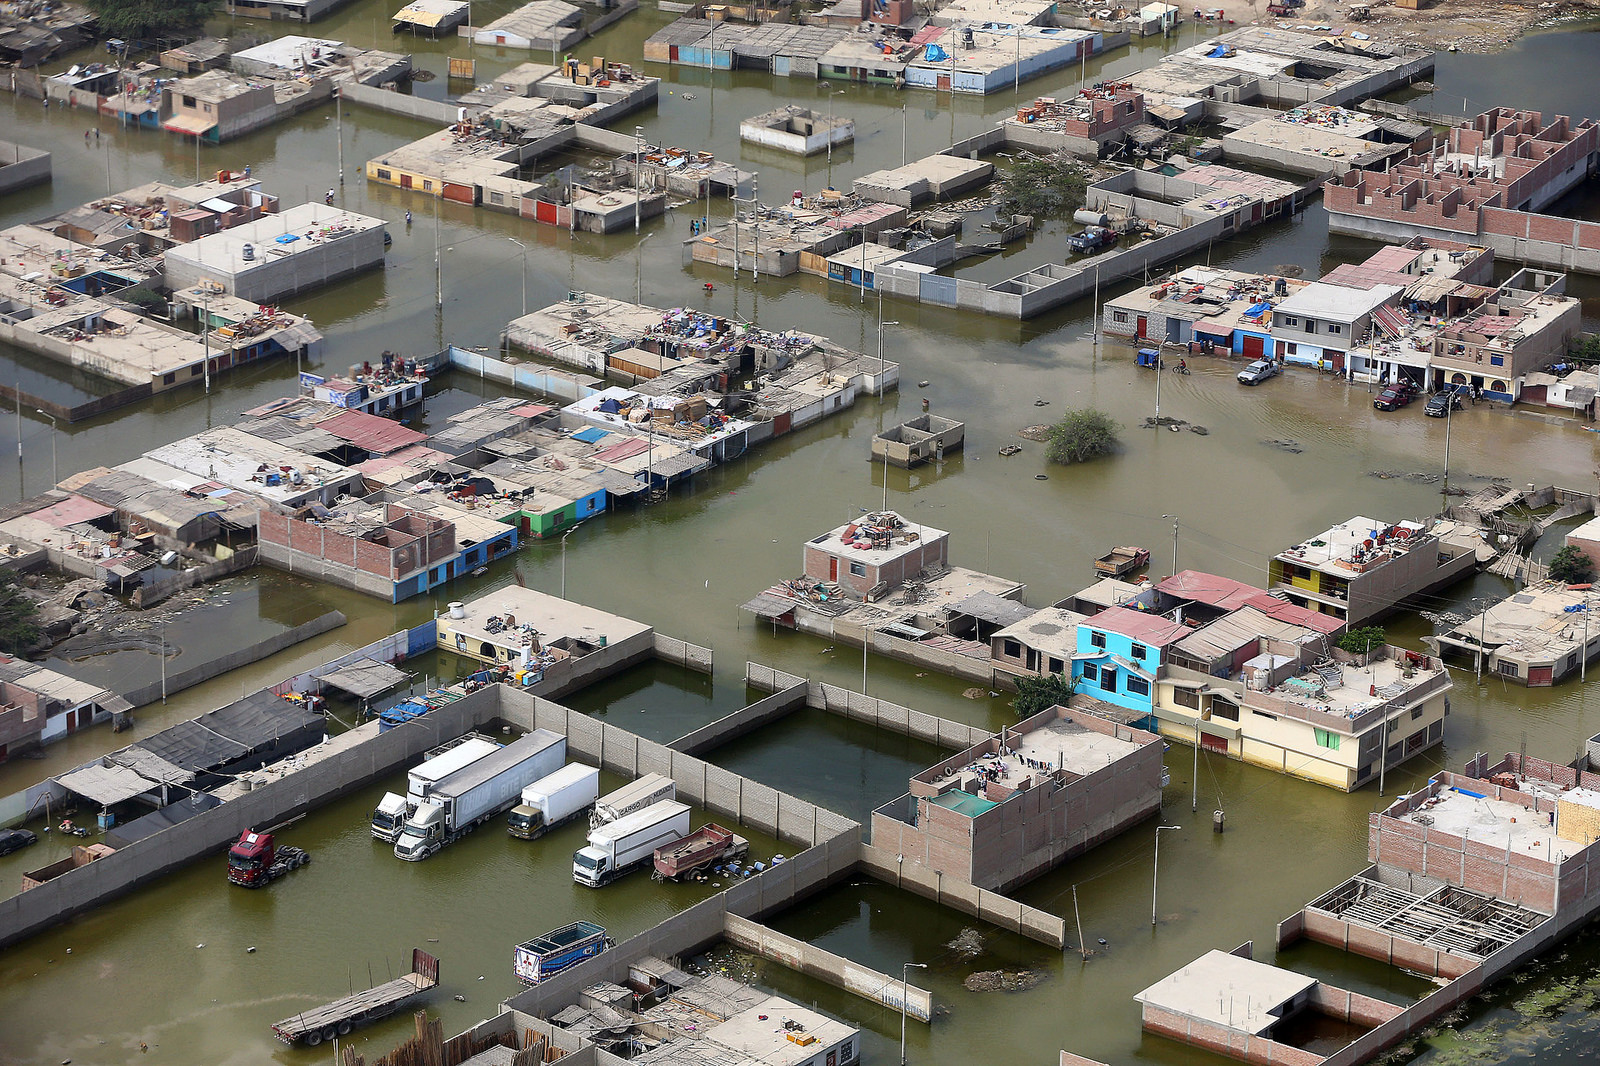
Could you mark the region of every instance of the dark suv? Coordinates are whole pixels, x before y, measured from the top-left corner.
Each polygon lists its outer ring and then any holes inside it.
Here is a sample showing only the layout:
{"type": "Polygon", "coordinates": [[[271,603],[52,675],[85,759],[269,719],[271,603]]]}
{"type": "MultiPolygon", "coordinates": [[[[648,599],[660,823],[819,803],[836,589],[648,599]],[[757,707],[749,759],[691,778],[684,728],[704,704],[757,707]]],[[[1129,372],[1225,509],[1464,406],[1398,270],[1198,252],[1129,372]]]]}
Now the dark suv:
{"type": "Polygon", "coordinates": [[[0,829],[0,855],[5,855],[36,843],[37,837],[31,831],[16,829],[0,829]]]}
{"type": "Polygon", "coordinates": [[[1461,392],[1456,389],[1444,389],[1433,394],[1428,400],[1424,409],[1424,414],[1429,417],[1443,418],[1448,416],[1451,410],[1462,410],[1461,392]]]}

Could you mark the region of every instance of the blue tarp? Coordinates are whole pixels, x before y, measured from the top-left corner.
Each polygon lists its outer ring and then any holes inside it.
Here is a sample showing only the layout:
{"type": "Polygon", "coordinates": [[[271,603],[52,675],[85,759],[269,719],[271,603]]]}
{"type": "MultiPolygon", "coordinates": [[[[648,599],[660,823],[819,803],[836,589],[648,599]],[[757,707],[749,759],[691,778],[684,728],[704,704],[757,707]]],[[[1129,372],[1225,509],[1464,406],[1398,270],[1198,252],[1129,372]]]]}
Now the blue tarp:
{"type": "Polygon", "coordinates": [[[952,57],[939,45],[930,43],[925,46],[924,60],[931,62],[935,62],[948,60],[952,57]]]}
{"type": "Polygon", "coordinates": [[[1224,58],[1227,54],[1227,50],[1226,46],[1218,44],[1212,51],[1207,54],[1207,58],[1224,58]]]}
{"type": "Polygon", "coordinates": [[[1245,313],[1246,317],[1255,317],[1271,309],[1272,305],[1269,301],[1264,301],[1254,305],[1247,309],[1245,313]]]}
{"type": "MultiPolygon", "coordinates": [[[[587,427],[571,434],[571,436],[586,443],[595,443],[607,435],[607,431],[599,427],[587,427]]],[[[609,400],[605,402],[616,402],[609,400]]]]}

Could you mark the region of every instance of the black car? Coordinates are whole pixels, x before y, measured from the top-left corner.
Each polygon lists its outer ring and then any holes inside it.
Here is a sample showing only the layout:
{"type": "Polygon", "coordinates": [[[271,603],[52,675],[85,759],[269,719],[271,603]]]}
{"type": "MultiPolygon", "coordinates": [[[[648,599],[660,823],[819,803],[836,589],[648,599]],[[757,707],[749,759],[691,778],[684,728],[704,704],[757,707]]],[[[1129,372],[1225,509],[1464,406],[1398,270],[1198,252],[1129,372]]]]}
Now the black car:
{"type": "Polygon", "coordinates": [[[29,830],[9,829],[2,829],[0,833],[0,855],[5,855],[36,843],[37,839],[36,835],[29,830]]]}
{"type": "Polygon", "coordinates": [[[1409,404],[1415,397],[1413,388],[1406,383],[1397,383],[1384,388],[1374,401],[1373,406],[1379,411],[1393,411],[1409,404]]]}
{"type": "Polygon", "coordinates": [[[1447,416],[1451,410],[1462,410],[1461,391],[1454,389],[1446,389],[1437,392],[1430,397],[1425,406],[1424,414],[1429,417],[1443,418],[1447,416]]]}

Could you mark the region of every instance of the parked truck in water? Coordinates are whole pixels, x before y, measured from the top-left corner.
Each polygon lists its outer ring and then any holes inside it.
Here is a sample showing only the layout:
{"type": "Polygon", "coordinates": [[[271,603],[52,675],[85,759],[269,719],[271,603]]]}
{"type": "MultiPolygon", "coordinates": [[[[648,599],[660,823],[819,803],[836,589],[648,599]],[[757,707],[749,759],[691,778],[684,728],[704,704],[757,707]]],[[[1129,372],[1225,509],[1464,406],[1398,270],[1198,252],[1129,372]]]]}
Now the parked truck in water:
{"type": "Polygon", "coordinates": [[[499,744],[478,734],[469,734],[428,751],[423,762],[408,773],[407,794],[386,793],[373,813],[371,827],[374,838],[390,843],[397,841],[407,819],[417,806],[427,798],[435,784],[500,748],[499,744]]]}
{"type": "Polygon", "coordinates": [[[508,831],[511,836],[527,840],[534,840],[586,811],[598,799],[599,769],[574,762],[523,789],[520,804],[513,808],[508,818],[508,831]]]}
{"type": "Polygon", "coordinates": [[[482,758],[432,785],[428,796],[411,812],[395,845],[395,856],[408,861],[421,861],[484,822],[514,805],[526,785],[553,772],[565,762],[566,737],[540,728],[482,758]]]}
{"type": "Polygon", "coordinates": [[[593,829],[662,801],[675,799],[675,783],[670,777],[657,773],[650,773],[598,799],[590,816],[590,828],[593,829]]]}
{"type": "Polygon", "coordinates": [[[310,862],[310,855],[301,848],[290,846],[276,846],[273,834],[246,829],[228,852],[227,880],[233,884],[250,888],[261,887],[310,862]]]}
{"type": "Polygon", "coordinates": [[[573,877],[576,882],[591,887],[600,887],[635,868],[652,861],[656,849],[674,843],[690,833],[690,807],[675,801],[662,801],[590,830],[587,846],[575,853],[573,863],[573,877]]]}

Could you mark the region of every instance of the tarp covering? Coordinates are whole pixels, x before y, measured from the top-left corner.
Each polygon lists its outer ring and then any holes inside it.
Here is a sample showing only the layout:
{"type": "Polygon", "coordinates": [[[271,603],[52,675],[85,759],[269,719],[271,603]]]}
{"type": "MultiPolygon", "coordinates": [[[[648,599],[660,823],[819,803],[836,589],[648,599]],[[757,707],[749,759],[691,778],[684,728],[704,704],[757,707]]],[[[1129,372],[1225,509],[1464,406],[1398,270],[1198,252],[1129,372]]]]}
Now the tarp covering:
{"type": "Polygon", "coordinates": [[[325,684],[363,699],[371,698],[408,681],[411,676],[404,671],[387,663],[371,659],[363,659],[333,671],[313,675],[325,684]]]}
{"type": "Polygon", "coordinates": [[[607,435],[607,431],[598,427],[587,427],[570,434],[574,438],[589,443],[594,443],[607,435]]]}
{"type": "Polygon", "coordinates": [[[118,826],[107,832],[104,841],[114,848],[120,848],[187,820],[219,805],[222,801],[209,793],[196,792],[183,799],[143,816],[118,826]]]}
{"type": "Polygon", "coordinates": [[[180,723],[147,738],[136,745],[173,765],[192,772],[212,770],[239,759],[284,737],[323,721],[321,716],[300,705],[285,700],[269,690],[263,690],[189,722],[180,723]]]}
{"type": "Polygon", "coordinates": [[[182,784],[192,780],[193,774],[172,764],[144,749],[134,746],[110,754],[106,759],[117,765],[126,767],[152,782],[171,784],[182,784]]]}
{"type": "Polygon", "coordinates": [[[61,786],[102,806],[109,806],[133,798],[158,787],[155,783],[122,766],[92,766],[82,768],[61,776],[57,780],[61,786]]]}

